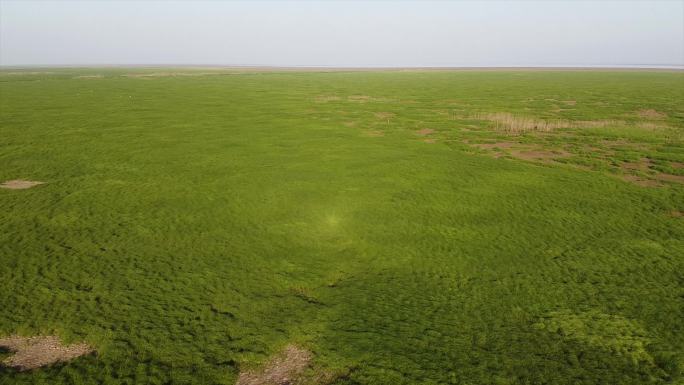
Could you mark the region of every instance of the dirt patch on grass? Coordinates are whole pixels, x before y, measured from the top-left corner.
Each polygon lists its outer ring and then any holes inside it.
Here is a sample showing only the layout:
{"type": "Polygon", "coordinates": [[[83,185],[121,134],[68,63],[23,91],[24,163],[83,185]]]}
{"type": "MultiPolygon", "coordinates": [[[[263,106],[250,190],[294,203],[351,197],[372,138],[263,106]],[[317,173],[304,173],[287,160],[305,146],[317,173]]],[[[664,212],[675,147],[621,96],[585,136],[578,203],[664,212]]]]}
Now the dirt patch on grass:
{"type": "Polygon", "coordinates": [[[483,149],[508,149],[519,145],[519,143],[513,142],[499,142],[495,143],[483,143],[473,144],[474,147],[477,147],[483,149]]]}
{"type": "Polygon", "coordinates": [[[320,95],[315,97],[315,102],[319,103],[323,103],[333,101],[339,101],[341,98],[339,96],[331,95],[320,95]]]}
{"type": "Polygon", "coordinates": [[[653,109],[643,109],[637,111],[637,115],[642,118],[649,119],[663,119],[667,118],[667,114],[660,112],[657,111],[653,109]]]}
{"type": "Polygon", "coordinates": [[[426,136],[434,133],[435,131],[435,130],[428,128],[424,128],[418,131],[417,130],[417,135],[424,136],[426,136]]]}
{"type": "Polygon", "coordinates": [[[563,151],[534,150],[533,150],[522,150],[518,151],[511,151],[511,155],[516,158],[524,160],[533,161],[547,161],[571,156],[571,154],[567,152],[563,151]]]}
{"type": "Polygon", "coordinates": [[[680,218],[684,217],[684,212],[682,211],[676,210],[672,210],[674,211],[669,212],[669,214],[671,217],[680,218]]]}
{"type": "Polygon", "coordinates": [[[53,364],[59,362],[66,362],[81,356],[93,353],[95,349],[84,343],[68,345],[63,345],[58,337],[54,336],[38,336],[34,337],[12,336],[0,338],[0,348],[8,350],[14,354],[2,361],[3,365],[22,371],[29,370],[53,364]]]}
{"type": "Polygon", "coordinates": [[[622,179],[631,183],[644,187],[658,187],[662,186],[662,184],[655,180],[641,177],[634,175],[622,175],[622,179]]]}
{"type": "Polygon", "coordinates": [[[684,176],[682,175],[676,175],[664,173],[660,173],[655,176],[657,180],[680,183],[684,184],[684,176]]]}
{"type": "Polygon", "coordinates": [[[670,164],[672,168],[679,169],[680,169],[684,168],[684,163],[682,162],[671,162],[670,164]]]}
{"type": "Polygon", "coordinates": [[[394,99],[387,98],[381,97],[373,97],[366,95],[351,95],[347,97],[348,101],[360,103],[377,102],[391,102],[396,100],[394,99]]]}
{"type": "Polygon", "coordinates": [[[619,166],[624,170],[633,170],[648,171],[652,165],[652,161],[647,158],[643,158],[636,162],[624,162],[619,166]]]}
{"type": "Polygon", "coordinates": [[[561,102],[565,104],[566,105],[571,106],[575,106],[577,104],[576,100],[565,100],[567,101],[563,101],[561,102]]]}
{"type": "Polygon", "coordinates": [[[427,139],[423,139],[423,142],[432,144],[437,142],[437,139],[431,138],[425,138],[427,139]]]}
{"type": "Polygon", "coordinates": [[[367,131],[363,131],[363,135],[367,137],[381,137],[385,136],[385,133],[383,131],[379,130],[365,130],[367,131]]]}
{"type": "Polygon", "coordinates": [[[384,119],[388,120],[396,116],[395,115],[395,114],[391,112],[377,112],[373,114],[376,116],[375,117],[380,119],[384,119]]]}
{"type": "Polygon", "coordinates": [[[39,181],[19,180],[10,180],[0,184],[0,188],[11,189],[26,189],[34,187],[45,183],[39,181]]]}
{"type": "Polygon", "coordinates": [[[310,351],[294,345],[288,345],[281,353],[271,359],[261,370],[241,372],[235,385],[290,385],[296,383],[304,371],[309,365],[313,357],[310,351]]]}

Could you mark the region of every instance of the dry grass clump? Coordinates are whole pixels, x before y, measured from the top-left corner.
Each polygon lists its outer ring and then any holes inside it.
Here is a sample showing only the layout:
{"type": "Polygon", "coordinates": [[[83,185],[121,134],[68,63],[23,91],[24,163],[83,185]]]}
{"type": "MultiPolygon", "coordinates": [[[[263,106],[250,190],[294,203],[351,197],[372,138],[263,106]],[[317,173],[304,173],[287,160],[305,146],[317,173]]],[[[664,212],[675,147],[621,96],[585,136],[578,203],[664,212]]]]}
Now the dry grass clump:
{"type": "Polygon", "coordinates": [[[26,189],[34,187],[45,183],[39,181],[19,180],[10,180],[4,182],[0,184],[0,188],[9,189],[26,189]]]}
{"type": "Polygon", "coordinates": [[[522,117],[503,112],[491,113],[477,114],[474,119],[490,121],[495,123],[495,130],[502,131],[511,134],[519,134],[527,132],[549,132],[563,128],[600,128],[624,124],[624,122],[613,120],[581,121],[572,121],[559,119],[555,120],[544,120],[528,117],[522,117]]]}
{"type": "Polygon", "coordinates": [[[653,109],[642,109],[637,111],[637,115],[642,118],[651,119],[663,119],[667,117],[667,114],[660,112],[657,111],[653,109]]]}
{"type": "Polygon", "coordinates": [[[59,338],[55,336],[47,336],[25,337],[16,335],[3,338],[0,338],[0,348],[8,350],[14,354],[2,361],[3,365],[22,371],[33,369],[59,362],[65,362],[84,355],[94,352],[94,349],[84,343],[75,344],[64,346],[61,342],[59,338]]]}
{"type": "Polygon", "coordinates": [[[339,96],[331,95],[320,95],[315,97],[315,102],[320,103],[324,103],[332,101],[339,101],[341,98],[339,96]]]}
{"type": "Polygon", "coordinates": [[[432,134],[436,131],[435,130],[428,128],[424,128],[416,132],[418,134],[416,135],[424,136],[432,134]]]}
{"type": "Polygon", "coordinates": [[[237,380],[236,385],[289,385],[295,383],[309,365],[313,355],[310,351],[294,345],[288,345],[280,354],[271,359],[261,370],[253,371],[241,372],[237,380]]]}

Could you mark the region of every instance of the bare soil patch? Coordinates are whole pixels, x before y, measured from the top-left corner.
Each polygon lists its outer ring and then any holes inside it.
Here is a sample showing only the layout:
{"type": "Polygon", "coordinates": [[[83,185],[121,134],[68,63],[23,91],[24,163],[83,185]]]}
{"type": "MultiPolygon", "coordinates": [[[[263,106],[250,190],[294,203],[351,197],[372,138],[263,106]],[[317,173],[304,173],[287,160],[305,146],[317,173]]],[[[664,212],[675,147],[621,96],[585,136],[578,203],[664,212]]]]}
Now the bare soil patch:
{"type": "Polygon", "coordinates": [[[663,119],[667,117],[667,114],[660,112],[657,111],[653,109],[643,109],[638,111],[637,110],[637,115],[642,118],[651,119],[663,119]]]}
{"type": "Polygon", "coordinates": [[[539,161],[545,161],[568,157],[572,155],[564,151],[558,151],[536,150],[523,150],[521,151],[511,151],[511,155],[516,158],[524,160],[539,161]]]}
{"type": "Polygon", "coordinates": [[[634,175],[622,175],[622,179],[624,180],[643,187],[659,187],[663,185],[656,180],[644,178],[634,175]]]}
{"type": "Polygon", "coordinates": [[[44,182],[37,181],[21,180],[10,180],[4,182],[0,184],[0,188],[11,189],[26,189],[34,187],[38,185],[44,184],[44,182]]]}
{"type": "Polygon", "coordinates": [[[474,147],[477,147],[483,149],[508,149],[519,145],[519,143],[513,142],[499,142],[495,143],[483,143],[473,144],[474,147]]]}
{"type": "Polygon", "coordinates": [[[682,162],[672,162],[670,163],[671,167],[672,167],[676,169],[680,169],[684,168],[684,163],[682,162]]]}
{"type": "Polygon", "coordinates": [[[669,213],[669,215],[672,217],[679,218],[684,217],[684,212],[682,211],[674,210],[669,213]]]}
{"type": "Polygon", "coordinates": [[[619,166],[624,170],[636,170],[645,171],[649,170],[652,164],[651,160],[647,158],[643,158],[636,162],[624,162],[619,166]]]}
{"type": "Polygon", "coordinates": [[[12,336],[0,338],[0,347],[14,353],[13,355],[5,359],[1,364],[22,371],[30,370],[59,362],[65,362],[87,354],[93,353],[94,349],[85,343],[81,343],[69,345],[63,345],[58,337],[54,336],[38,336],[34,337],[12,336]]]}
{"type": "Polygon", "coordinates": [[[423,139],[423,142],[428,143],[436,143],[437,141],[437,139],[431,138],[430,138],[423,139]]]}
{"type": "Polygon", "coordinates": [[[565,100],[567,101],[563,101],[561,102],[565,104],[566,105],[571,106],[575,106],[577,104],[576,100],[565,100]]]}
{"type": "Polygon", "coordinates": [[[418,131],[417,132],[418,135],[425,136],[429,135],[435,132],[433,129],[428,128],[424,128],[418,131]]]}
{"type": "Polygon", "coordinates": [[[296,383],[310,363],[313,357],[311,352],[295,345],[288,345],[281,353],[274,357],[260,370],[241,372],[235,385],[290,385],[296,383]]]}
{"type": "Polygon", "coordinates": [[[676,175],[664,173],[660,173],[656,175],[656,179],[663,181],[671,182],[682,183],[684,184],[684,176],[680,175],[676,175]]]}

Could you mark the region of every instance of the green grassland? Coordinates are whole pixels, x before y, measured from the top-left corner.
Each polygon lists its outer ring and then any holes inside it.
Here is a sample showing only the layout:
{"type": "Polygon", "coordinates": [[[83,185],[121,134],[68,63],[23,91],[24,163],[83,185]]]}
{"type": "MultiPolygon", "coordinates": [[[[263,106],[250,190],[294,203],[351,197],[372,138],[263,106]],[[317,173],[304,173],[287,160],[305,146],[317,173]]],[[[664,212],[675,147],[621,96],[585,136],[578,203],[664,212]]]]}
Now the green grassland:
{"type": "Polygon", "coordinates": [[[234,384],[241,369],[258,367],[289,343],[309,348],[314,357],[303,381],[334,384],[681,384],[684,379],[684,89],[684,72],[612,71],[262,71],[218,69],[93,69],[6,70],[0,71],[0,180],[25,179],[47,182],[27,190],[0,190],[0,336],[54,334],[68,341],[87,341],[98,354],[27,372],[0,368],[0,384],[234,384]],[[516,130],[492,117],[496,112],[540,122],[563,122],[548,130],[516,130]],[[543,153],[537,157],[516,153],[516,148],[543,153]]]}

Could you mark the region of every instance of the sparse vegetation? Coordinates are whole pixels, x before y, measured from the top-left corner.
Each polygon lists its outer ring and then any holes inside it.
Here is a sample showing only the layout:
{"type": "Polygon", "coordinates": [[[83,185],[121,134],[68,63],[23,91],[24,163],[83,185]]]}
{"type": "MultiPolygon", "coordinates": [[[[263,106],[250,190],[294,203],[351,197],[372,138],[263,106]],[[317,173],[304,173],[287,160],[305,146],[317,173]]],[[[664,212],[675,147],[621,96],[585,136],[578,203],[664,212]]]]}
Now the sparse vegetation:
{"type": "MultiPolygon", "coordinates": [[[[0,71],[0,181],[42,181],[33,188],[0,190],[0,336],[51,336],[68,347],[84,343],[96,352],[21,371],[8,365],[0,368],[0,384],[256,384],[283,381],[306,385],[409,384],[622,384],[680,384],[684,379],[684,276],[684,72],[618,71],[466,71],[328,72],[99,68],[0,71]]],[[[6,348],[0,359],[6,363],[11,354],[6,348]]]]}

